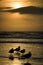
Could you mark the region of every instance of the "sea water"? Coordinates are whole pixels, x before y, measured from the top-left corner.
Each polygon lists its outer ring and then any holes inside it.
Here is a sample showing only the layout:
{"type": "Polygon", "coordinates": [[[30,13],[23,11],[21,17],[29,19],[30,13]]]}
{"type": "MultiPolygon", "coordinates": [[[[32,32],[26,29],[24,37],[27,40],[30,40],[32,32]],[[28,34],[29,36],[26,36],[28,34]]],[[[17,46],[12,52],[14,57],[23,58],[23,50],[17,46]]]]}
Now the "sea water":
{"type": "MultiPolygon", "coordinates": [[[[25,49],[25,53],[28,53],[30,50],[32,54],[31,58],[28,59],[28,63],[30,63],[30,65],[43,65],[43,44],[39,43],[41,44],[37,43],[32,44],[34,43],[27,43],[29,44],[25,43],[0,43],[0,65],[25,65],[23,64],[27,62],[27,59],[22,59],[14,58],[14,60],[11,60],[8,58],[10,54],[9,51],[11,48],[15,48],[14,49],[18,47],[19,45],[21,50],[24,49],[25,49]]],[[[16,52],[15,51],[13,55],[16,56],[16,52]]]]}

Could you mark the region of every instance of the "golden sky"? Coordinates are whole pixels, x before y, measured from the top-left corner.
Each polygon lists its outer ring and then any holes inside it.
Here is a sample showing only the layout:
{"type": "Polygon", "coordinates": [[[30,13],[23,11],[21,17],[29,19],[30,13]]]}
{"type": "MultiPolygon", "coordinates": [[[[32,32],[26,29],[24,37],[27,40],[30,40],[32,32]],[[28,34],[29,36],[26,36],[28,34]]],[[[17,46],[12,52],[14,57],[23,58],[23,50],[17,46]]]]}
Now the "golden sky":
{"type": "MultiPolygon", "coordinates": [[[[38,15],[26,14],[12,13],[7,12],[5,13],[1,12],[3,13],[0,13],[0,31],[43,31],[43,15],[38,15]]],[[[1,3],[0,2],[1,6],[0,7],[7,7],[18,8],[16,7],[20,8],[18,7],[31,6],[38,6],[43,7],[43,0],[24,0],[26,1],[22,0],[2,0],[0,1],[1,3]],[[16,4],[15,5],[15,3],[16,3],[16,4]]]]}
{"type": "Polygon", "coordinates": [[[0,3],[1,6],[8,6],[6,7],[11,6],[12,8],[12,4],[13,6],[16,2],[20,4],[21,2],[22,6],[38,6],[43,7],[43,0],[1,0],[0,3]]]}

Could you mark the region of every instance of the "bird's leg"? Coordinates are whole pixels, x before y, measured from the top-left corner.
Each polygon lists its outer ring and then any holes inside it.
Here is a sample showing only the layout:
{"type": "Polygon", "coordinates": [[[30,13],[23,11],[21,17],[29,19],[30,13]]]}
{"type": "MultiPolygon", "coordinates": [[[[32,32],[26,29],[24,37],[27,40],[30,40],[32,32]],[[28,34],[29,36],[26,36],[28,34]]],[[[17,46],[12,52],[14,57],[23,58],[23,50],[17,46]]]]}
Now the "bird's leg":
{"type": "Polygon", "coordinates": [[[29,63],[29,59],[27,59],[27,63],[29,63]]]}

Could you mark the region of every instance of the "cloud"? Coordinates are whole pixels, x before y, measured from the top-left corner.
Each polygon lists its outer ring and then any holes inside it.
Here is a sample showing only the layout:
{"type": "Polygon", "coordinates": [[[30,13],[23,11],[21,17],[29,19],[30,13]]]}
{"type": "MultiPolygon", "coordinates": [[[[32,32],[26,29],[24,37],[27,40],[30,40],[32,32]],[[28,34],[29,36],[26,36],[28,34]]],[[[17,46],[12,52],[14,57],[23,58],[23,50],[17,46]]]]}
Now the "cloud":
{"type": "Polygon", "coordinates": [[[23,7],[16,9],[7,10],[4,12],[8,12],[15,13],[17,12],[21,14],[39,14],[43,15],[43,8],[33,6],[29,6],[27,7],[23,7]]]}
{"type": "Polygon", "coordinates": [[[0,12],[4,12],[2,11],[10,9],[13,7],[0,7],[0,12]]]}
{"type": "Polygon", "coordinates": [[[0,7],[0,9],[11,9],[13,7],[0,7]]]}

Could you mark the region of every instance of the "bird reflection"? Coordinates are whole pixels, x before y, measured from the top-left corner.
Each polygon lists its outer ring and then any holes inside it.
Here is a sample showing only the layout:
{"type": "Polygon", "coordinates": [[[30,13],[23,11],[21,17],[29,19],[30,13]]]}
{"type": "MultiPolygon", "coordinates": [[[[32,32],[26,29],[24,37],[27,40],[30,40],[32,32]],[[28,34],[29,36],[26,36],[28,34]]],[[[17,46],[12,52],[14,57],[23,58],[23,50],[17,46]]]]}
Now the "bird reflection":
{"type": "Polygon", "coordinates": [[[24,65],[32,65],[29,63],[24,63],[24,65]]]}
{"type": "Polygon", "coordinates": [[[14,56],[11,54],[10,53],[9,58],[10,60],[14,60],[14,56]]]}

